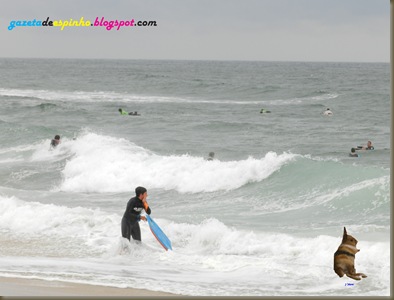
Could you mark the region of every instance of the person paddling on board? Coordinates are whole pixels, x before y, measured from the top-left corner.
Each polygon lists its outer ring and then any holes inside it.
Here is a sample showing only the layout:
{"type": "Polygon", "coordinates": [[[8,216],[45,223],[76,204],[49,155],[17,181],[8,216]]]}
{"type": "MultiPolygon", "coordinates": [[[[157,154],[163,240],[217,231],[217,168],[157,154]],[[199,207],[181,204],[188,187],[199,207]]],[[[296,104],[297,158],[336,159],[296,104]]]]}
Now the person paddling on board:
{"type": "Polygon", "coordinates": [[[265,113],[270,113],[272,112],[263,108],[260,110],[260,114],[265,113]]]}
{"type": "Polygon", "coordinates": [[[140,215],[143,209],[149,215],[151,214],[151,210],[146,200],[148,195],[146,188],[140,186],[135,189],[136,196],[130,199],[127,204],[126,209],[122,218],[121,223],[121,227],[122,237],[127,238],[130,242],[130,235],[134,240],[141,241],[141,233],[139,223],[140,219],[146,221],[146,217],[140,215]]]}
{"type": "Polygon", "coordinates": [[[119,108],[118,111],[119,111],[121,115],[133,115],[140,116],[137,111],[131,112],[129,113],[125,111],[121,108],[119,108]]]}
{"type": "Polygon", "coordinates": [[[128,112],[125,111],[121,108],[119,108],[118,111],[119,111],[121,115],[128,115],[128,112]]]}
{"type": "Polygon", "coordinates": [[[50,144],[51,148],[56,148],[60,143],[60,137],[61,136],[57,135],[53,138],[55,139],[52,139],[50,144]]]}

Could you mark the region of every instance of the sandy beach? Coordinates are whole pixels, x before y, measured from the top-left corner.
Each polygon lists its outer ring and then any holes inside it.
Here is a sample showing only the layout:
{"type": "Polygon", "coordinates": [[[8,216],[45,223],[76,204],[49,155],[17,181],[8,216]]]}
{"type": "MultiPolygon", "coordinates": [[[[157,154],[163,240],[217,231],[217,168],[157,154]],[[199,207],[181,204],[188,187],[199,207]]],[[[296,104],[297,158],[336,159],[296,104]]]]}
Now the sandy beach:
{"type": "Polygon", "coordinates": [[[38,296],[107,296],[115,297],[120,296],[137,296],[160,297],[165,296],[169,297],[178,296],[178,295],[141,289],[124,288],[120,288],[100,286],[54,281],[49,281],[33,279],[22,279],[16,278],[0,277],[0,296],[6,297],[9,296],[15,297],[38,296]]]}

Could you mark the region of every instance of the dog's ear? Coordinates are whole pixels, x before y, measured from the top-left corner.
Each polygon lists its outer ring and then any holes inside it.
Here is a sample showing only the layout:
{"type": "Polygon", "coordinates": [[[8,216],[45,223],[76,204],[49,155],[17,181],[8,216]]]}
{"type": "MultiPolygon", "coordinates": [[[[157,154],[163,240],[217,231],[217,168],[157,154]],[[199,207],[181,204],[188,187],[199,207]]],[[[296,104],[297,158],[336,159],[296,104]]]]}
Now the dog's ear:
{"type": "Polygon", "coordinates": [[[344,243],[345,242],[347,238],[347,234],[346,227],[344,227],[343,239],[342,242],[344,243]]]}

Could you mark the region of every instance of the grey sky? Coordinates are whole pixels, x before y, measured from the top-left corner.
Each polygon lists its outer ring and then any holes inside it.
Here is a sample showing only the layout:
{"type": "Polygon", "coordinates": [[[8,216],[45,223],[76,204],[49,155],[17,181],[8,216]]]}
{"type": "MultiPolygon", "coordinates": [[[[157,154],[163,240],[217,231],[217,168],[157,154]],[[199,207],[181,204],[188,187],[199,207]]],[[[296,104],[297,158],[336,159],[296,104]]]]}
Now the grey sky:
{"type": "Polygon", "coordinates": [[[2,3],[0,14],[0,38],[2,42],[0,49],[0,57],[83,58],[160,59],[235,60],[292,61],[337,61],[390,62],[390,0],[211,0],[78,0],[59,1],[55,0],[13,0],[2,3]],[[107,20],[144,20],[157,22],[158,27],[125,27],[108,31],[103,27],[67,27],[62,31],[57,27],[17,27],[9,32],[8,27],[12,20],[44,20],[48,17],[52,20],[78,20],[82,17],[93,22],[96,17],[103,17],[107,20]]]}

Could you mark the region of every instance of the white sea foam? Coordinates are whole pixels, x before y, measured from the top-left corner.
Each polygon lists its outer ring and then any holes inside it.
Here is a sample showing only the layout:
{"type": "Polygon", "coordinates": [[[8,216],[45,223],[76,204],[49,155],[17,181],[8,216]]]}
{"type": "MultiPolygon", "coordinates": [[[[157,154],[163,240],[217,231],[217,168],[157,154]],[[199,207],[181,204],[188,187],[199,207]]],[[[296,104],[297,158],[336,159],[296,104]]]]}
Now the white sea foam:
{"type": "MultiPolygon", "coordinates": [[[[181,102],[182,99],[173,97],[153,96],[143,96],[127,94],[117,92],[107,91],[88,92],[80,91],[44,90],[18,89],[10,89],[0,88],[0,95],[6,96],[23,97],[34,99],[50,101],[58,102],[56,101],[79,102],[143,102],[181,102]]],[[[30,105],[36,105],[35,101],[30,101],[30,105]]]]}
{"type": "Polygon", "coordinates": [[[61,191],[88,192],[102,192],[129,191],[130,187],[139,185],[168,190],[174,189],[182,193],[212,192],[222,190],[231,190],[236,189],[248,183],[261,181],[268,177],[287,163],[295,158],[294,154],[284,153],[279,155],[273,152],[268,153],[260,159],[250,157],[246,160],[236,161],[207,161],[203,158],[186,155],[177,156],[173,155],[159,155],[138,146],[127,140],[100,135],[92,133],[87,133],[68,146],[73,155],[67,163],[63,171],[64,181],[60,187],[61,191]]]}
{"type": "Polygon", "coordinates": [[[335,93],[328,93],[330,94],[325,94],[317,96],[303,97],[298,98],[282,99],[272,100],[266,101],[267,104],[274,105],[294,105],[312,103],[318,103],[337,98],[339,95],[335,93]]]}
{"type": "MultiPolygon", "coordinates": [[[[335,93],[329,93],[317,96],[284,99],[266,100],[257,101],[253,100],[248,101],[244,100],[241,101],[225,99],[218,100],[212,99],[204,99],[177,97],[155,96],[146,96],[129,94],[110,91],[100,91],[92,92],[78,91],[46,90],[18,89],[10,89],[0,88],[0,95],[3,96],[24,97],[34,99],[50,101],[85,102],[94,102],[139,103],[197,103],[239,105],[293,105],[305,103],[309,103],[322,102],[328,100],[337,98],[339,95],[335,93]]],[[[35,105],[38,104],[30,100],[30,105],[35,105]]]]}
{"type": "Polygon", "coordinates": [[[0,196],[0,228],[5,229],[13,233],[22,234],[26,234],[38,236],[85,236],[100,230],[100,234],[104,234],[108,229],[111,230],[114,226],[108,226],[108,222],[112,223],[119,222],[119,217],[114,215],[110,215],[97,209],[96,210],[79,207],[71,208],[62,205],[44,204],[37,202],[26,201],[13,197],[4,197],[0,196]]]}
{"type": "Polygon", "coordinates": [[[2,162],[15,162],[22,161],[37,162],[42,161],[57,160],[67,155],[68,148],[61,145],[64,143],[68,143],[70,139],[64,138],[61,144],[55,149],[50,148],[50,139],[42,140],[32,144],[24,144],[17,146],[4,148],[0,149],[0,156],[8,157],[2,162]]]}
{"type": "MultiPolygon", "coordinates": [[[[22,252],[19,259],[13,259],[11,252],[0,257],[1,272],[6,275],[59,280],[123,287],[139,287],[178,293],[184,291],[189,295],[271,295],[283,286],[287,286],[286,295],[324,294],[329,291],[337,296],[343,293],[344,285],[349,279],[337,277],[332,269],[333,255],[341,241],[340,233],[336,236],[321,235],[308,238],[270,232],[256,232],[236,229],[227,226],[214,218],[207,219],[198,224],[178,223],[159,218],[155,219],[172,241],[174,251],[165,252],[150,233],[146,223],[141,224],[143,239],[142,245],[131,244],[120,238],[120,215],[111,215],[99,210],[86,209],[79,207],[73,208],[57,205],[47,205],[34,202],[28,202],[14,198],[0,197],[0,231],[12,236],[26,235],[26,242],[35,238],[44,239],[48,238],[56,249],[67,248],[68,255],[55,259],[48,257],[24,257],[22,252]],[[81,252],[87,252],[86,247],[92,253],[101,253],[97,256],[81,259],[81,252]],[[67,259],[73,253],[79,253],[78,258],[67,259]],[[119,252],[126,244],[129,251],[119,252]],[[138,276],[133,272],[137,268],[138,276]]],[[[389,242],[367,242],[360,240],[358,246],[362,250],[357,255],[356,267],[358,271],[366,273],[369,278],[359,283],[360,288],[347,291],[350,295],[362,295],[363,287],[381,285],[380,295],[389,295],[390,251],[389,242]]],[[[354,228],[348,227],[348,232],[354,235],[354,228]]]]}

